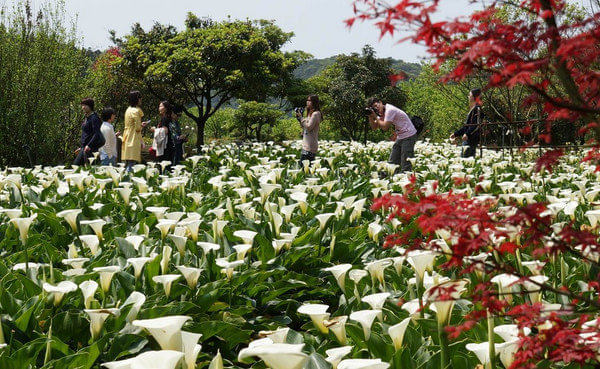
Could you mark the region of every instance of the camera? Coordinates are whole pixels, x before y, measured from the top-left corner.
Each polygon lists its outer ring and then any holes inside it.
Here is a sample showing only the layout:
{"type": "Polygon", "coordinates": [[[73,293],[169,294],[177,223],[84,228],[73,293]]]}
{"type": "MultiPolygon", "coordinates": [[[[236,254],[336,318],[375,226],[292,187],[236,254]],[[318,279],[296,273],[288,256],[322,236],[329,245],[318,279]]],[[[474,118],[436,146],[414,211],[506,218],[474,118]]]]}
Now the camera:
{"type": "Polygon", "coordinates": [[[378,115],[378,111],[373,107],[368,107],[364,109],[364,114],[366,115],[370,115],[372,113],[376,113],[374,114],[378,115]]]}
{"type": "Polygon", "coordinates": [[[295,107],[294,110],[295,113],[299,113],[301,116],[304,112],[304,107],[295,107]]]}

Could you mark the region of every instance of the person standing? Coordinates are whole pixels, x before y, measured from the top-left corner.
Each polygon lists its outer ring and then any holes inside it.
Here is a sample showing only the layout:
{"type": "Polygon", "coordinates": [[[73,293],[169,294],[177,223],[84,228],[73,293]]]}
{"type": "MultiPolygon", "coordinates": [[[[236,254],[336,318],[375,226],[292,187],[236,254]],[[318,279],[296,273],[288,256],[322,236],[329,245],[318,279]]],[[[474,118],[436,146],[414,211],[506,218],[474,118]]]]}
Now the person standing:
{"type": "Polygon", "coordinates": [[[395,142],[392,148],[389,159],[390,163],[399,165],[401,171],[410,171],[413,167],[408,159],[414,157],[414,148],[417,138],[417,132],[408,115],[402,110],[391,104],[385,104],[377,97],[368,98],[367,105],[370,110],[369,119],[370,125],[373,130],[380,128],[386,132],[392,125],[395,130],[395,142]]]}
{"type": "Polygon", "coordinates": [[[315,159],[318,148],[318,137],[320,124],[323,119],[323,116],[320,110],[320,105],[318,95],[308,95],[306,102],[306,117],[302,119],[302,114],[300,111],[296,111],[296,116],[302,128],[302,138],[303,136],[300,164],[301,168],[303,165],[303,161],[307,159],[310,163],[315,159]]]}
{"type": "MultiPolygon", "coordinates": [[[[158,108],[161,119],[159,123],[156,127],[152,127],[151,130],[153,133],[153,142],[152,146],[156,154],[156,161],[159,163],[163,161],[168,161],[172,164],[174,149],[174,144],[173,137],[171,136],[169,127],[171,123],[172,110],[171,105],[168,101],[161,101],[158,108]]],[[[170,165],[165,168],[170,171],[170,165]]]]}
{"type": "Polygon", "coordinates": [[[81,144],[80,147],[76,152],[77,155],[72,165],[77,165],[79,166],[88,164],[88,159],[92,156],[94,152],[97,152],[100,147],[104,145],[105,140],[101,132],[101,128],[102,122],[94,110],[94,100],[91,98],[85,98],[81,100],[81,108],[85,116],[82,126],[81,144]]]}
{"type": "Polygon", "coordinates": [[[461,128],[453,133],[450,138],[453,142],[457,137],[461,137],[462,141],[463,149],[461,153],[461,157],[473,157],[476,152],[476,148],[480,141],[482,114],[482,108],[480,102],[481,88],[476,88],[469,91],[469,107],[470,109],[464,124],[461,128]],[[468,146],[465,149],[464,146],[468,146]]]}
{"type": "Polygon", "coordinates": [[[170,130],[174,143],[173,165],[178,165],[183,159],[183,146],[186,141],[187,143],[187,135],[183,134],[181,128],[179,121],[181,117],[182,112],[182,108],[178,106],[174,106],[172,110],[171,118],[170,130]]]}
{"type": "Polygon", "coordinates": [[[144,114],[141,108],[142,101],[142,97],[139,91],[134,90],[129,93],[128,98],[129,106],[125,113],[124,126],[124,130],[122,138],[121,160],[125,162],[127,171],[130,172],[135,164],[141,162],[141,152],[143,143],[142,138],[142,128],[146,126],[148,122],[142,122],[142,118],[144,114]]]}
{"type": "Polygon", "coordinates": [[[99,149],[101,165],[107,166],[109,165],[116,166],[117,162],[117,137],[120,133],[115,133],[113,123],[117,117],[113,108],[107,107],[102,110],[101,115],[103,122],[101,127],[101,131],[105,139],[105,144],[99,149]]]}

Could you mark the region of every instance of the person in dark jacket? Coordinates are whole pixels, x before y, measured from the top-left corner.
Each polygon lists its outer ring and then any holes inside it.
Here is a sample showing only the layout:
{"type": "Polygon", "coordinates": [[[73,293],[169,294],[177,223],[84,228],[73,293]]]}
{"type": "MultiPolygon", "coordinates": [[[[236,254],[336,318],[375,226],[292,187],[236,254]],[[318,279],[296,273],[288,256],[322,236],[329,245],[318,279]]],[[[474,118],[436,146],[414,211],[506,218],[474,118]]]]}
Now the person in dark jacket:
{"type": "Polygon", "coordinates": [[[93,156],[93,153],[99,151],[97,150],[105,144],[105,140],[101,132],[102,121],[94,110],[94,100],[90,98],[85,98],[81,100],[81,108],[85,116],[82,126],[81,144],[76,153],[77,155],[72,165],[77,165],[79,166],[88,164],[88,159],[93,156]]]}
{"type": "Polygon", "coordinates": [[[481,124],[483,116],[480,101],[481,89],[476,88],[469,91],[469,105],[470,109],[463,127],[453,133],[449,138],[454,141],[457,137],[461,138],[463,146],[468,146],[465,150],[464,147],[461,156],[464,157],[470,157],[474,156],[476,152],[476,148],[479,143],[481,134],[481,124]]]}

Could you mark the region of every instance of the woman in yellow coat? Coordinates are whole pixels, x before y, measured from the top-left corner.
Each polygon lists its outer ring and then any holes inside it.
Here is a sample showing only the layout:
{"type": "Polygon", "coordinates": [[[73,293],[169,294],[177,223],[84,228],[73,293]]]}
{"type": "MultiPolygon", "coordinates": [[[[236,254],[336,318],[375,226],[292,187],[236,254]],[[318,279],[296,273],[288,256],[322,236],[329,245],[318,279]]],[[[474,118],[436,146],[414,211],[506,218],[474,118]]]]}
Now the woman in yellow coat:
{"type": "Polygon", "coordinates": [[[131,91],[128,96],[129,106],[125,113],[124,123],[124,127],[121,158],[126,164],[126,169],[130,172],[135,164],[141,162],[142,138],[142,128],[146,126],[148,122],[142,122],[142,118],[144,114],[141,108],[142,98],[140,91],[131,91]]]}

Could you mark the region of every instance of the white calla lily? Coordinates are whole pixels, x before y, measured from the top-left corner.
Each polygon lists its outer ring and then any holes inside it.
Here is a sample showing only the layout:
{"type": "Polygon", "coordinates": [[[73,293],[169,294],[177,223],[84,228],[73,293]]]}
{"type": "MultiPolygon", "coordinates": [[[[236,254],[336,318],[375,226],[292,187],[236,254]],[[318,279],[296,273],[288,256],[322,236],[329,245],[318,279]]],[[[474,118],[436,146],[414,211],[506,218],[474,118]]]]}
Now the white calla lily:
{"type": "Polygon", "coordinates": [[[70,281],[62,281],[56,285],[52,285],[48,283],[44,283],[41,288],[50,295],[53,296],[53,302],[55,306],[59,305],[63,298],[65,294],[72,292],[77,290],[78,286],[74,283],[70,281]]]}
{"type": "Polygon", "coordinates": [[[171,288],[172,284],[183,276],[176,274],[165,274],[163,275],[158,275],[153,277],[152,279],[155,283],[162,284],[166,296],[168,297],[170,296],[171,288]]]}
{"type": "Polygon", "coordinates": [[[376,309],[374,310],[362,310],[351,313],[349,317],[351,319],[357,321],[361,324],[364,333],[365,341],[368,341],[371,331],[371,327],[376,317],[380,314],[382,310],[376,309]]]}
{"type": "Polygon", "coordinates": [[[181,329],[185,323],[191,319],[190,317],[177,315],[178,316],[167,316],[158,318],[132,321],[132,325],[142,328],[149,332],[163,350],[169,350],[182,351],[182,340],[181,329]]]}
{"type": "Polygon", "coordinates": [[[352,264],[340,264],[331,267],[325,268],[324,267],[323,271],[331,272],[336,280],[336,281],[342,292],[345,290],[345,278],[348,271],[352,268],[352,264]]]}
{"type": "Polygon", "coordinates": [[[324,321],[329,318],[330,314],[326,312],[329,308],[329,305],[319,304],[304,304],[298,308],[297,312],[300,314],[304,314],[309,316],[313,322],[314,325],[318,328],[320,332],[324,333],[328,333],[328,328],[325,326],[324,321]]]}
{"type": "Polygon", "coordinates": [[[303,369],[310,356],[302,352],[303,344],[297,344],[273,343],[271,344],[267,344],[254,346],[243,349],[239,352],[238,357],[240,361],[252,356],[256,356],[263,360],[267,366],[272,369],[303,369]]]}
{"type": "Polygon", "coordinates": [[[79,284],[79,288],[82,292],[84,299],[84,305],[86,309],[90,309],[91,305],[92,300],[93,302],[95,292],[98,288],[98,283],[92,280],[88,280],[79,284]]]}

